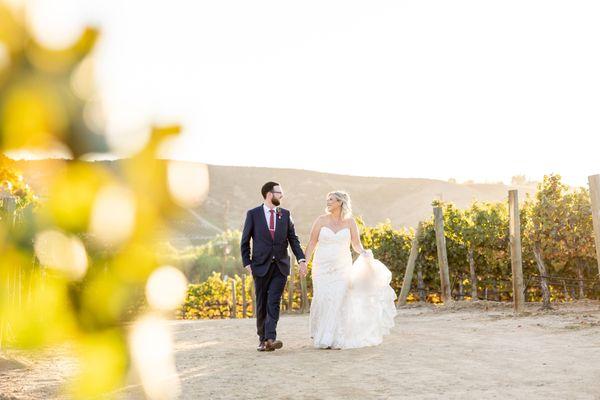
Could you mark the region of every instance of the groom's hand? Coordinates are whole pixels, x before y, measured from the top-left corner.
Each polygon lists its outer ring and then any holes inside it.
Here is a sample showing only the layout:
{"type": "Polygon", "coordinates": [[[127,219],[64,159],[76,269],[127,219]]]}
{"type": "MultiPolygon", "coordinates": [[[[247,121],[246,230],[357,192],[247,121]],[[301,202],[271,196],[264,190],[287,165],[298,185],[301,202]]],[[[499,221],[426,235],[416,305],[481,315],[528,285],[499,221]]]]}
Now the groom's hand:
{"type": "Polygon", "coordinates": [[[252,273],[251,266],[251,264],[250,264],[246,266],[245,265],[245,269],[250,273],[252,273]]]}
{"type": "Polygon", "coordinates": [[[307,275],[307,265],[305,261],[303,261],[299,263],[299,271],[301,276],[304,277],[307,275]]]}

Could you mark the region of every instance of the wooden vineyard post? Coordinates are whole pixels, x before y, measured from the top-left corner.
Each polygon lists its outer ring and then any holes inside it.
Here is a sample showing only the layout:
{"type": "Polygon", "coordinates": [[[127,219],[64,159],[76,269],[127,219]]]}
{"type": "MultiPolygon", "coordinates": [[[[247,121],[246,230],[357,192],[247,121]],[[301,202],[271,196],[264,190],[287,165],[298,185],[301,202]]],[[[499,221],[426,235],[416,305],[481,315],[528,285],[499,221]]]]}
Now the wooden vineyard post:
{"type": "Polygon", "coordinates": [[[237,318],[237,307],[236,290],[236,286],[235,279],[231,278],[232,301],[232,304],[230,317],[233,319],[237,318]]]}
{"type": "Polygon", "coordinates": [[[306,313],[309,311],[310,307],[308,300],[306,276],[301,276],[300,282],[301,284],[301,313],[306,313]]]}
{"type": "Polygon", "coordinates": [[[253,317],[256,318],[256,295],[254,281],[253,281],[250,288],[251,298],[252,303],[253,317]]]}
{"type": "Polygon", "coordinates": [[[514,310],[517,314],[524,312],[524,297],[523,280],[522,263],[521,240],[520,219],[518,201],[518,190],[509,190],[509,236],[511,256],[513,294],[514,310]]]}
{"type": "Polygon", "coordinates": [[[402,286],[399,297],[398,296],[397,306],[401,306],[405,305],[410,289],[414,271],[415,263],[418,256],[419,248],[419,239],[422,233],[422,225],[420,221],[419,223],[411,244],[411,249],[407,264],[402,286]]]}
{"type": "Polygon", "coordinates": [[[242,302],[242,317],[245,318],[247,317],[247,308],[246,287],[246,275],[247,277],[246,273],[242,274],[242,279],[241,284],[242,284],[241,288],[242,302]]]}
{"type": "Polygon", "coordinates": [[[596,255],[599,273],[600,273],[600,175],[593,175],[588,177],[589,188],[590,194],[593,225],[594,237],[595,241],[596,255]]]}
{"type": "Polygon", "coordinates": [[[442,301],[447,304],[452,302],[450,282],[449,279],[449,271],[446,244],[444,233],[443,211],[441,207],[434,207],[434,225],[436,237],[436,243],[438,259],[438,264],[440,273],[441,293],[442,301]]]}
{"type": "Polygon", "coordinates": [[[293,307],[294,285],[294,266],[293,263],[290,267],[290,274],[287,287],[288,294],[287,311],[288,313],[293,311],[293,307]]]}

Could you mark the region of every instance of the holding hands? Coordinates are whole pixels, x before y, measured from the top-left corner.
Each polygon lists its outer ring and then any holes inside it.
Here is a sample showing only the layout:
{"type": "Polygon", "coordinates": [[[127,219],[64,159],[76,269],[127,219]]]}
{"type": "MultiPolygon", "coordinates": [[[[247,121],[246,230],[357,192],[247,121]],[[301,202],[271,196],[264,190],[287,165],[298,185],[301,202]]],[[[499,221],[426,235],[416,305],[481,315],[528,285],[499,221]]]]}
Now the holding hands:
{"type": "Polygon", "coordinates": [[[301,276],[304,277],[307,275],[307,265],[306,261],[303,261],[299,262],[299,271],[301,276]]]}

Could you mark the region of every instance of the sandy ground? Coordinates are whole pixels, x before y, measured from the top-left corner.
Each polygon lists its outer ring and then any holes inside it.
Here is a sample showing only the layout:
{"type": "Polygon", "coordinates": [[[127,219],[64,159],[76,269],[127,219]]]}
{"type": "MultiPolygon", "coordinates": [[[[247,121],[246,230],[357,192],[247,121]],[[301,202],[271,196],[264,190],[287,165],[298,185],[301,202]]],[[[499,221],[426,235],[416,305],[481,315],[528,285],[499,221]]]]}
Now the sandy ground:
{"type": "MultiPolygon", "coordinates": [[[[586,302],[560,305],[556,311],[537,313],[538,305],[528,305],[529,315],[514,318],[510,306],[482,302],[476,305],[458,303],[451,307],[419,306],[400,309],[396,321],[396,327],[379,347],[348,350],[320,350],[312,348],[307,339],[308,319],[306,315],[282,316],[279,325],[279,338],[284,341],[284,348],[272,353],[260,353],[255,350],[254,320],[173,321],[171,325],[176,337],[176,363],[182,385],[182,399],[475,399],[483,398],[496,399],[508,397],[520,399],[600,399],[600,302],[586,302]]],[[[55,354],[30,361],[27,368],[0,370],[0,399],[42,399],[56,397],[59,386],[73,370],[74,362],[55,354]]],[[[119,398],[144,399],[140,385],[132,384],[115,394],[119,398]]]]}

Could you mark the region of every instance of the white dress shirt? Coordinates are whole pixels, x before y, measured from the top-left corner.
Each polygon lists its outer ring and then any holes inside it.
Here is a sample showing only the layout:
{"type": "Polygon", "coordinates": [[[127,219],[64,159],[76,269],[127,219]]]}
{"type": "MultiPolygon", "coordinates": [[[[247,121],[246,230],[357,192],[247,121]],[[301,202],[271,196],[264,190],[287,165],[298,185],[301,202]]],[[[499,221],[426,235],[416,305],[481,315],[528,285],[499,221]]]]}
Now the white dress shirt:
{"type": "MultiPolygon", "coordinates": [[[[270,211],[271,209],[270,208],[265,205],[267,204],[263,204],[263,208],[267,224],[267,227],[271,228],[270,227],[270,215],[271,215],[270,211]]],[[[272,209],[274,212],[274,229],[276,228],[277,222],[277,216],[275,210],[275,208],[272,209]]]]}

